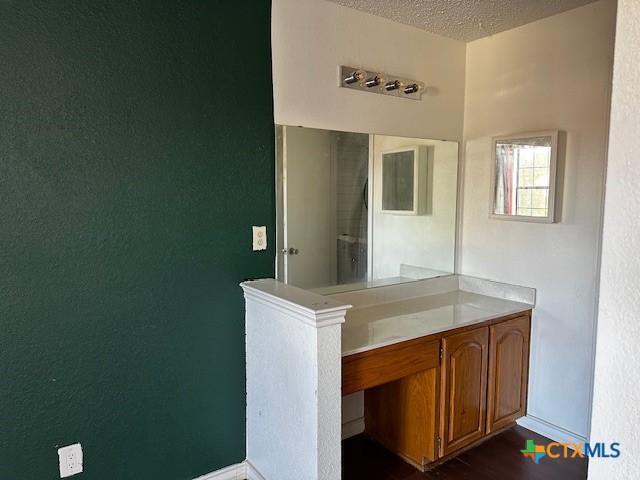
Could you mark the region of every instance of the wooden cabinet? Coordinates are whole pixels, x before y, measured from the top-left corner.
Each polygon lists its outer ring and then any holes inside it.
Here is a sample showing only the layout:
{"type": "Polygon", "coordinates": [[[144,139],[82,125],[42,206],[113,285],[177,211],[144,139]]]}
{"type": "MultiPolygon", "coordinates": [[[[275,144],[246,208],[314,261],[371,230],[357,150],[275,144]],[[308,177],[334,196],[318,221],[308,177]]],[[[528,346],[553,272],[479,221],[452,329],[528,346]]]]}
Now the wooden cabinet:
{"type": "Polygon", "coordinates": [[[343,359],[343,395],[361,389],[365,389],[365,421],[366,431],[369,435],[413,465],[419,468],[437,459],[436,441],[439,391],[440,339],[428,339],[421,338],[382,348],[375,355],[366,352],[343,359]]]}
{"type": "Polygon", "coordinates": [[[463,449],[468,448],[481,441],[488,435],[511,426],[516,419],[526,414],[530,320],[530,312],[492,320],[478,325],[416,339],[345,357],[342,362],[343,395],[365,389],[365,429],[366,433],[413,465],[423,470],[433,462],[442,461],[463,449]]]}
{"type": "Polygon", "coordinates": [[[489,359],[486,433],[494,432],[512,424],[518,418],[525,415],[526,409],[529,351],[530,324],[528,316],[522,316],[493,325],[489,329],[489,359]]]}
{"type": "Polygon", "coordinates": [[[439,373],[438,367],[429,369],[365,391],[365,424],[368,435],[378,440],[381,444],[421,470],[428,464],[438,459],[438,454],[436,442],[438,425],[439,373]]]}
{"type": "Polygon", "coordinates": [[[489,331],[488,327],[484,327],[445,337],[442,340],[442,356],[441,377],[442,387],[441,444],[440,455],[445,456],[482,438],[485,433],[486,410],[487,374],[489,331]]]}

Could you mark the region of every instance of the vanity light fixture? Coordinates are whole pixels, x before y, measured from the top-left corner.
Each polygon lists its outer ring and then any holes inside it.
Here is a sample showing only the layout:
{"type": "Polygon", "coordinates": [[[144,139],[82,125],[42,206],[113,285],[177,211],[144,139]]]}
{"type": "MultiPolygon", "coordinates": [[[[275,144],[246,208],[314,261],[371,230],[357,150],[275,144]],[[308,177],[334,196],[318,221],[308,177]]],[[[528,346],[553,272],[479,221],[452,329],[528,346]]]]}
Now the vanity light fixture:
{"type": "Polygon", "coordinates": [[[416,100],[421,100],[424,89],[424,84],[418,81],[397,76],[355,67],[342,65],[339,69],[339,87],[398,97],[416,100]]]}

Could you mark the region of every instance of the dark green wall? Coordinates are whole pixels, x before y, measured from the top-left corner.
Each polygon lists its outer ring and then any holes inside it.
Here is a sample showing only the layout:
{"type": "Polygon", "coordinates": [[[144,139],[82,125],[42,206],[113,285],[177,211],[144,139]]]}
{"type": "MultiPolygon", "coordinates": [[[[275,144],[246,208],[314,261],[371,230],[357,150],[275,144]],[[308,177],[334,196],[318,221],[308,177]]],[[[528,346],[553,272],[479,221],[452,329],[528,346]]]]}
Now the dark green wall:
{"type": "Polygon", "coordinates": [[[52,480],[58,478],[57,447],[80,441],[84,447],[86,479],[188,479],[245,459],[245,389],[243,299],[238,283],[247,278],[273,276],[274,250],[251,252],[251,225],[267,225],[274,240],[274,160],[269,25],[270,1],[239,2],[158,0],[58,1],[2,0],[0,8],[0,480],[52,480]]]}

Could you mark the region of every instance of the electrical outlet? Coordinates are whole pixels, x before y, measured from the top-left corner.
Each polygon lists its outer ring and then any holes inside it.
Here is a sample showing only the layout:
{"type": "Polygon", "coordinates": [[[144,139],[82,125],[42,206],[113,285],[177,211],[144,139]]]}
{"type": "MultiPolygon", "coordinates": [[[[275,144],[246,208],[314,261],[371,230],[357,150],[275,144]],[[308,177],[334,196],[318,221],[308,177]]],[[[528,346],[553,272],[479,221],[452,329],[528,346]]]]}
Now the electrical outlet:
{"type": "Polygon", "coordinates": [[[65,478],[83,472],[83,454],[81,445],[78,443],[58,449],[60,478],[65,478]]]}
{"type": "Polygon", "coordinates": [[[253,251],[266,250],[267,246],[267,239],[266,226],[252,226],[253,236],[253,251]]]}

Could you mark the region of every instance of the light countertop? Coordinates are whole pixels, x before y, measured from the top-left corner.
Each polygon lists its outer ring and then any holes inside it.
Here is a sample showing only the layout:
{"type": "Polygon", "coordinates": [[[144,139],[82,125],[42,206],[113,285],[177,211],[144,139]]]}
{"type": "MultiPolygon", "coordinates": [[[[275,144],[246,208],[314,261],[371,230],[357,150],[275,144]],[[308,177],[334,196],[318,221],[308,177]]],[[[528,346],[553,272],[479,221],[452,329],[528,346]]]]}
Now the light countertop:
{"type": "Polygon", "coordinates": [[[534,305],[458,290],[448,292],[388,302],[382,304],[357,306],[347,312],[346,320],[342,327],[342,355],[344,356],[369,350],[396,343],[482,322],[532,309],[534,305]]]}

